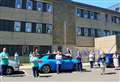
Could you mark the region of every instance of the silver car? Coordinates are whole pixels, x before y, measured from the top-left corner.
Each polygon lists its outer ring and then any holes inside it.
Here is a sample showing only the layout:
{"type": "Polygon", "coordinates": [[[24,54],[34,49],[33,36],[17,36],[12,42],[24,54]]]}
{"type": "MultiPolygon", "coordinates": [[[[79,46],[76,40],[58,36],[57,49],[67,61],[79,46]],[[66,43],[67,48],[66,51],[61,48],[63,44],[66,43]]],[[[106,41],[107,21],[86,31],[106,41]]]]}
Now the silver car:
{"type": "MultiPolygon", "coordinates": [[[[9,60],[9,62],[7,70],[7,74],[9,75],[15,72],[15,71],[19,71],[19,66],[17,62],[12,60],[9,60]]],[[[1,72],[1,68],[0,66],[0,70],[1,72]]]]}

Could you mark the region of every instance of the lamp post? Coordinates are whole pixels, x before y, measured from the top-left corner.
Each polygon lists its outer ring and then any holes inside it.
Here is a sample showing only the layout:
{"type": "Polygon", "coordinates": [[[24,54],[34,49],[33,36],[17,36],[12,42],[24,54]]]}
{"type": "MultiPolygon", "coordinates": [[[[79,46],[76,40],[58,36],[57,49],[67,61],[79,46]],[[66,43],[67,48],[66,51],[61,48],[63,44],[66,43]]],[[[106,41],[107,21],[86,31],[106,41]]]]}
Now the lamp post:
{"type": "Polygon", "coordinates": [[[66,35],[67,31],[67,23],[68,22],[64,21],[64,45],[65,49],[64,50],[66,49],[67,45],[66,46],[67,42],[67,33],[66,35]]]}

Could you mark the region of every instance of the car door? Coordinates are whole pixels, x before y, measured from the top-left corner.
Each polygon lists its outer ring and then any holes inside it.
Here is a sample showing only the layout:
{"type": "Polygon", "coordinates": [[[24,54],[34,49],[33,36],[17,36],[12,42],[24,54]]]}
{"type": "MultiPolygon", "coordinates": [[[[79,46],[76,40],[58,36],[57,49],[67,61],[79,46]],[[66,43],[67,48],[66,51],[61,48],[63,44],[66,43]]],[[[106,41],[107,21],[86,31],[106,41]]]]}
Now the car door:
{"type": "Polygon", "coordinates": [[[62,61],[62,67],[61,65],[62,70],[69,70],[73,69],[73,64],[72,59],[64,55],[61,57],[63,58],[62,61]]]}
{"type": "Polygon", "coordinates": [[[50,66],[52,71],[56,71],[56,61],[55,56],[57,55],[53,54],[51,55],[49,55],[48,62],[49,60],[49,64],[50,66]]]}

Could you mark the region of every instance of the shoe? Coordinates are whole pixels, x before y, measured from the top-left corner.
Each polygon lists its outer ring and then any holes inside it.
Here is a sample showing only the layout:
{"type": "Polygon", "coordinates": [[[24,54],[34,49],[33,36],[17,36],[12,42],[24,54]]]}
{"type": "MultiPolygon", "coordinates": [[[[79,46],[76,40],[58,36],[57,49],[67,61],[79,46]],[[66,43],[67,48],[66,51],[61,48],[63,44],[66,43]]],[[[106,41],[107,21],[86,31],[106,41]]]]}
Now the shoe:
{"type": "Polygon", "coordinates": [[[0,76],[2,78],[4,76],[0,76]]]}

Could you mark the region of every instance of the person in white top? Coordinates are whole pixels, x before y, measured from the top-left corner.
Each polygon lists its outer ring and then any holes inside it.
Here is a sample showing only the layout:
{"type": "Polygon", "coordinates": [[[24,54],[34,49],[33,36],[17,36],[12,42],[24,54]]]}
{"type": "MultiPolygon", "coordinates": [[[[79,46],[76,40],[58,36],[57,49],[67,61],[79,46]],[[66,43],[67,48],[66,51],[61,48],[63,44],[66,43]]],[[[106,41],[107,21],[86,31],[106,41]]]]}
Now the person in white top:
{"type": "Polygon", "coordinates": [[[115,67],[116,70],[119,66],[118,59],[118,53],[114,53],[113,56],[113,63],[115,67]]]}
{"type": "Polygon", "coordinates": [[[61,63],[62,58],[62,54],[61,56],[60,51],[57,51],[57,54],[55,58],[56,58],[56,68],[57,74],[59,74],[61,70],[61,66],[62,62],[61,63]]]}
{"type": "Polygon", "coordinates": [[[90,68],[93,68],[94,60],[94,54],[92,50],[89,55],[90,68]]]}

